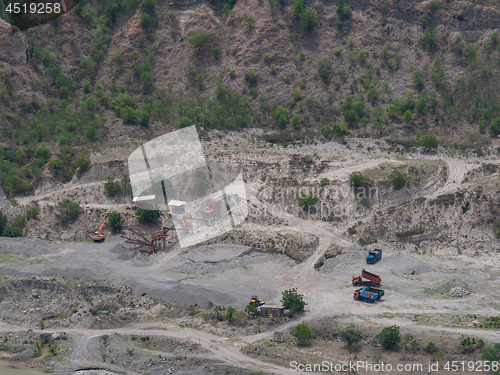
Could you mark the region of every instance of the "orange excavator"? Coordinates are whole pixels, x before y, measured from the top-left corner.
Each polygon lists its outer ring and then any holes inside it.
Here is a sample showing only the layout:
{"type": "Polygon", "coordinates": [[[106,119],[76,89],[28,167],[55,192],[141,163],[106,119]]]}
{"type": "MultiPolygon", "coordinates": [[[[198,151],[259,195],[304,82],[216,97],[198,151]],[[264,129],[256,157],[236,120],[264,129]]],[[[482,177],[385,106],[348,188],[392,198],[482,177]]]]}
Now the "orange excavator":
{"type": "Polygon", "coordinates": [[[100,227],[98,232],[96,231],[94,236],[93,237],[93,241],[96,242],[102,242],[105,240],[105,236],[102,233],[102,231],[105,225],[107,225],[107,222],[104,221],[100,227]]]}

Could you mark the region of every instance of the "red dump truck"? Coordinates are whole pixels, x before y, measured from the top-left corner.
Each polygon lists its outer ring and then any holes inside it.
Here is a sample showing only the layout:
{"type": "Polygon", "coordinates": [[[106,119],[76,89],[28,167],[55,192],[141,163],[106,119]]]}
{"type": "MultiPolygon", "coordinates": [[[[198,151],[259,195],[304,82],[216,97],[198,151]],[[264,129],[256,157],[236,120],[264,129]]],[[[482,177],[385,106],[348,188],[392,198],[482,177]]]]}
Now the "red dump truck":
{"type": "Polygon", "coordinates": [[[361,275],[354,275],[352,279],[352,285],[355,286],[380,286],[381,282],[381,279],[379,275],[376,275],[363,269],[361,273],[361,275]],[[362,280],[365,279],[367,280],[362,280]]]}

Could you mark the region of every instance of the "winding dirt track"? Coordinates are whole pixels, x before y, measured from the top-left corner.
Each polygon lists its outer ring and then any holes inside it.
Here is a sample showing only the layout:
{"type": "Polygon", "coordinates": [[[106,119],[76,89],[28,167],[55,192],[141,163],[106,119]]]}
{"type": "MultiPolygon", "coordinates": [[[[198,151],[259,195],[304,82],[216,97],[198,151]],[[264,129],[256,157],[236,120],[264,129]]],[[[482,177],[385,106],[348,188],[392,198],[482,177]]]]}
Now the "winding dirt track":
{"type": "MultiPolygon", "coordinates": [[[[81,362],[87,364],[91,363],[102,368],[108,368],[112,371],[118,370],[111,365],[101,362],[88,353],[87,347],[94,336],[116,334],[121,335],[138,334],[161,335],[193,341],[202,345],[211,352],[214,358],[237,367],[277,374],[296,374],[300,372],[257,360],[245,355],[240,351],[241,347],[271,336],[273,332],[266,332],[255,335],[225,339],[203,331],[181,328],[177,326],[157,323],[153,324],[130,326],[126,328],[103,330],[61,329],[33,330],[42,333],[55,333],[64,332],[74,337],[74,349],[73,358],[76,363],[81,362]]],[[[277,215],[288,222],[287,230],[295,230],[312,234],[318,236],[319,244],[316,250],[306,261],[279,275],[275,288],[280,290],[295,285],[300,281],[299,292],[306,294],[310,300],[314,301],[314,306],[304,315],[304,320],[310,320],[330,315],[332,305],[343,298],[341,294],[329,285],[319,285],[316,281],[314,265],[332,243],[347,245],[352,245],[340,236],[345,226],[332,229],[322,222],[306,220],[282,213],[277,215]],[[329,299],[321,298],[327,289],[329,299]],[[333,300],[332,296],[339,298],[333,300]]],[[[491,341],[500,341],[500,333],[492,331],[457,328],[448,328],[432,326],[421,326],[401,320],[391,319],[389,324],[396,324],[424,332],[447,332],[454,335],[470,334],[491,341]]],[[[475,165],[453,159],[444,159],[448,166],[448,175],[446,183],[428,197],[433,197],[456,190],[467,172],[472,169],[475,165]]],[[[25,328],[0,323],[0,331],[25,331],[25,328]]],[[[249,195],[249,202],[265,210],[266,204],[257,199],[254,195],[249,195]]],[[[367,165],[362,163],[354,167],[350,167],[343,172],[349,172],[366,169],[367,165]]],[[[280,331],[287,331],[298,323],[292,321],[280,327],[280,331]]],[[[387,324],[383,319],[370,318],[371,321],[387,324]]],[[[372,166],[385,162],[385,160],[370,161],[372,166]]],[[[49,194],[43,194],[39,197],[49,198],[49,194]]],[[[345,301],[347,311],[351,310],[345,301]]],[[[361,220],[370,220],[370,216],[361,220]]],[[[172,254],[166,261],[176,254],[172,254]]]]}

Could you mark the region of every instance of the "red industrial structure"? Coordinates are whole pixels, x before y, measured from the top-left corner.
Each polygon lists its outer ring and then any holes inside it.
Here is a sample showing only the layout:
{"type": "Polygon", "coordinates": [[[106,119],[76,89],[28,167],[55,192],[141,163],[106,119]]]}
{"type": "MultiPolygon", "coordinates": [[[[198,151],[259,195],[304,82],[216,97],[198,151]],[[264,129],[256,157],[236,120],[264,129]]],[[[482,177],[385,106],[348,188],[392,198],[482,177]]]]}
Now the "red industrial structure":
{"type": "Polygon", "coordinates": [[[131,232],[131,236],[120,236],[126,239],[125,242],[129,244],[129,249],[132,250],[132,244],[137,246],[133,249],[150,254],[155,254],[161,249],[166,247],[166,241],[167,237],[170,237],[170,240],[177,240],[177,233],[175,227],[171,227],[163,227],[163,229],[152,234],[150,239],[145,235],[137,232],[132,229],[127,229],[131,232]]]}

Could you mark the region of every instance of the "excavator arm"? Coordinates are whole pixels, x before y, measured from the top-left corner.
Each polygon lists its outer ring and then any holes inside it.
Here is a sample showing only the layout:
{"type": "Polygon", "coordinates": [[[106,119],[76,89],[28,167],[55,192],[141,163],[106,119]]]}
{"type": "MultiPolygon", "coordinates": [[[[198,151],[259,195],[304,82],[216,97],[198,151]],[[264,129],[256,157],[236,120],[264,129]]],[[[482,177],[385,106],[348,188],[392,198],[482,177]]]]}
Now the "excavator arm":
{"type": "Polygon", "coordinates": [[[105,220],[101,225],[99,229],[99,232],[94,235],[93,238],[94,242],[103,242],[105,238],[105,237],[102,233],[103,228],[104,228],[106,224],[107,226],[107,222],[105,220]]]}

